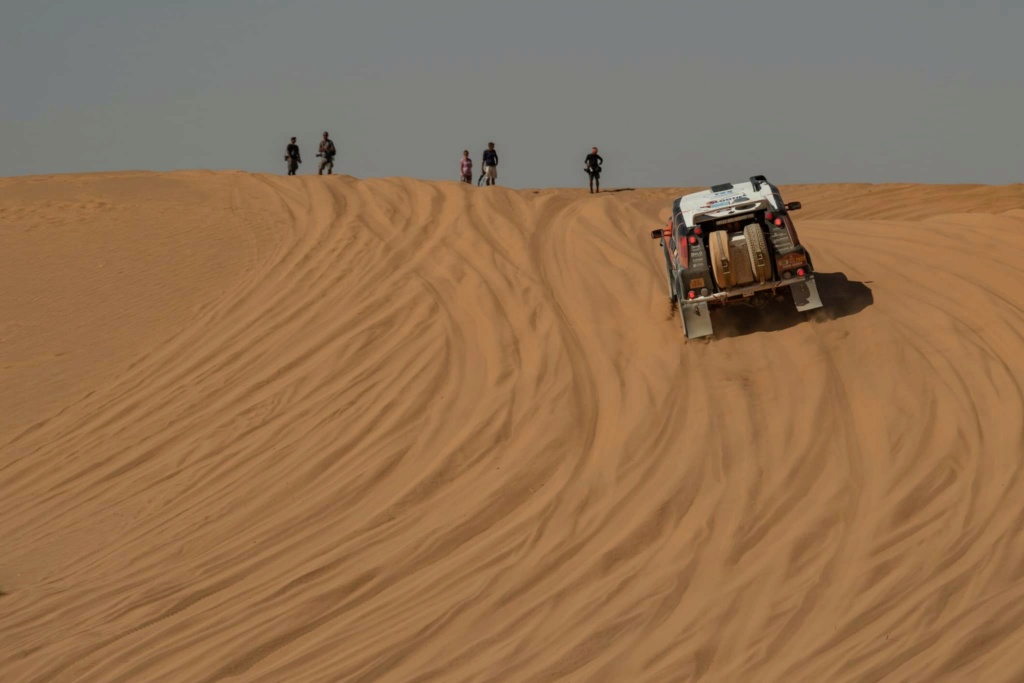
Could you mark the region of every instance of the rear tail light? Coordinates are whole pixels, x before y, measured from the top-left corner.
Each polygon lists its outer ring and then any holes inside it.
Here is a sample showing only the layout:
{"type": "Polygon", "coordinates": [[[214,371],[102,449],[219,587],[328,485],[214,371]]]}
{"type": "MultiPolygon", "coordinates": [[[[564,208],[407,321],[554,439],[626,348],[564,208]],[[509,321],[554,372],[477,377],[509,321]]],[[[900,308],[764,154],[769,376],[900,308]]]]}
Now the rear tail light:
{"type": "Polygon", "coordinates": [[[781,218],[776,218],[774,221],[774,225],[777,226],[782,226],[783,222],[781,218]]]}
{"type": "Polygon", "coordinates": [[[691,244],[692,245],[697,243],[697,239],[696,237],[691,235],[688,239],[690,245],[691,244]]]}
{"type": "Polygon", "coordinates": [[[773,220],[774,216],[775,215],[771,212],[767,212],[765,216],[766,219],[770,221],[773,220]]]}
{"type": "Polygon", "coordinates": [[[690,300],[691,298],[691,300],[696,298],[696,293],[694,290],[690,290],[687,295],[690,300]]]}
{"type": "Polygon", "coordinates": [[[805,276],[806,272],[804,268],[799,268],[797,271],[797,275],[801,277],[805,276]]]}
{"type": "Polygon", "coordinates": [[[702,228],[699,226],[695,226],[693,231],[697,236],[702,235],[702,228]]]}

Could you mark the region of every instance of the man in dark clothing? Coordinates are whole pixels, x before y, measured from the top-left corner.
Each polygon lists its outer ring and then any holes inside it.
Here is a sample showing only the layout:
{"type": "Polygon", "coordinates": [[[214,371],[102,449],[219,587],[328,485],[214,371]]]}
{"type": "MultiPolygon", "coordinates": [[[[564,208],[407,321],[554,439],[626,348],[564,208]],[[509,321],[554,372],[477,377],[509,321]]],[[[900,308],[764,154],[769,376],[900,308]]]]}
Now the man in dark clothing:
{"type": "Polygon", "coordinates": [[[322,175],[325,168],[327,169],[327,174],[331,176],[333,169],[333,159],[336,153],[336,148],[327,131],[324,131],[322,140],[319,147],[319,153],[316,155],[322,159],[319,166],[318,175],[322,175]]]}
{"type": "Polygon", "coordinates": [[[288,163],[288,175],[295,175],[299,164],[301,163],[301,157],[299,148],[296,142],[297,138],[293,136],[290,140],[290,144],[287,145],[285,159],[288,163]]]}
{"type": "Polygon", "coordinates": [[[586,156],[584,167],[589,176],[590,188],[590,192],[594,193],[596,184],[596,191],[599,192],[600,186],[600,175],[603,163],[603,159],[598,153],[598,147],[593,147],[591,153],[586,156]]]}
{"type": "Polygon", "coordinates": [[[488,142],[488,148],[483,152],[482,163],[482,168],[483,174],[486,178],[486,186],[496,185],[498,158],[495,148],[495,142],[488,142]]]}

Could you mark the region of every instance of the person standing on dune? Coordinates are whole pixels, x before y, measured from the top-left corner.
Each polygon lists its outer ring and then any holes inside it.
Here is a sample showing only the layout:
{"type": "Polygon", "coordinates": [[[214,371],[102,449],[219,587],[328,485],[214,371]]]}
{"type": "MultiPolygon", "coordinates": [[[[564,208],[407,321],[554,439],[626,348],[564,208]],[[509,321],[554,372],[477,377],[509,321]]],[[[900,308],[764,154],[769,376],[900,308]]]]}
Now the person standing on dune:
{"type": "Polygon", "coordinates": [[[470,157],[470,154],[468,150],[464,150],[460,163],[461,181],[468,184],[472,184],[472,171],[473,163],[470,157]]]}
{"type": "Polygon", "coordinates": [[[296,137],[291,137],[290,142],[287,146],[286,151],[285,159],[288,163],[288,175],[295,175],[298,167],[301,162],[301,157],[296,137]]]}
{"type": "Polygon", "coordinates": [[[498,158],[494,142],[488,142],[488,148],[483,152],[482,163],[482,168],[483,174],[486,178],[486,186],[496,185],[498,158]]]}
{"type": "Polygon", "coordinates": [[[595,184],[596,186],[596,192],[600,192],[600,175],[603,163],[603,159],[598,153],[598,147],[593,147],[591,153],[586,156],[584,167],[589,176],[590,188],[590,193],[595,193],[595,184]]]}
{"type": "Polygon", "coordinates": [[[334,143],[329,137],[328,131],[324,131],[322,140],[319,147],[319,153],[316,155],[321,158],[318,175],[322,175],[325,168],[327,168],[327,174],[331,176],[333,169],[333,159],[336,153],[336,149],[334,143]]]}

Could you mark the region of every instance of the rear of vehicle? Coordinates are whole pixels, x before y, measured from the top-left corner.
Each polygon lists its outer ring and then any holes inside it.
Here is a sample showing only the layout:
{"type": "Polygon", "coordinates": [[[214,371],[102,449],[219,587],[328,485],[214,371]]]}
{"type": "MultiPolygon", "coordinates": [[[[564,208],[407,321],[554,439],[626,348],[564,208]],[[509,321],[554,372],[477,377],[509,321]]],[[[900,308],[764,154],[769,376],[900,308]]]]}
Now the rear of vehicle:
{"type": "Polygon", "coordinates": [[[761,176],[753,176],[746,183],[717,185],[707,190],[678,198],[673,205],[672,216],[664,228],[652,231],[651,237],[660,241],[665,259],[669,294],[673,301],[678,301],[687,338],[707,337],[713,333],[710,308],[742,304],[761,307],[771,299],[790,293],[797,310],[806,311],[822,307],[814,277],[811,256],[799,239],[789,212],[800,209],[799,202],[785,204],[778,189],[761,176]]]}

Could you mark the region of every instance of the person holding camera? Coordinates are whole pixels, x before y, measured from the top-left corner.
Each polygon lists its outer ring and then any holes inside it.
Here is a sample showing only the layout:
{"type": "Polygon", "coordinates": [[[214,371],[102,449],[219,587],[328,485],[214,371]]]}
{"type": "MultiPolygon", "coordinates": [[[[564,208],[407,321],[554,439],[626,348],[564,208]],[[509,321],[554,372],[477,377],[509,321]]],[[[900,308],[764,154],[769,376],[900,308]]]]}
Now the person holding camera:
{"type": "Polygon", "coordinates": [[[331,176],[333,169],[333,160],[336,154],[336,148],[327,131],[324,131],[322,140],[320,144],[317,156],[321,158],[319,166],[318,175],[322,175],[325,168],[327,169],[327,174],[331,176]]]}
{"type": "Polygon", "coordinates": [[[591,153],[586,156],[584,168],[588,174],[590,183],[590,193],[600,192],[600,176],[604,159],[598,153],[598,147],[593,147],[591,153]]]}
{"type": "Polygon", "coordinates": [[[482,161],[482,174],[486,179],[486,186],[497,185],[497,174],[498,156],[496,151],[494,142],[488,142],[488,148],[483,152],[482,161]]]}

